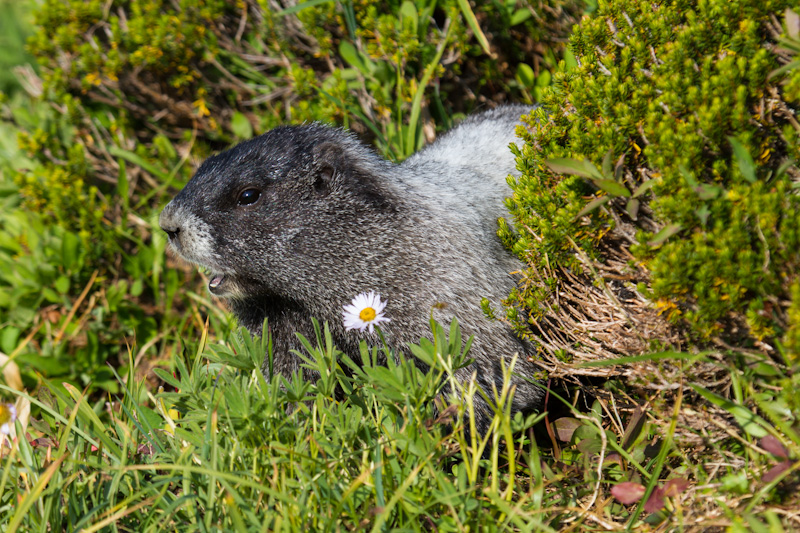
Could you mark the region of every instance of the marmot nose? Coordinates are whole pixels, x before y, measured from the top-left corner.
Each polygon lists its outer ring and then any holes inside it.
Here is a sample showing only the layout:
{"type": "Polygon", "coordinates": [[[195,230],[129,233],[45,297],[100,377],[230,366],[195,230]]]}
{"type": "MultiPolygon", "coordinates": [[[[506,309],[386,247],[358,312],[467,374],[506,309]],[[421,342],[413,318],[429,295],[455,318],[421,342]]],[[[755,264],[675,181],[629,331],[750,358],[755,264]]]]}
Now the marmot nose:
{"type": "Polygon", "coordinates": [[[162,226],[162,228],[167,234],[170,240],[174,240],[178,235],[180,232],[180,228],[178,227],[173,228],[175,229],[169,229],[166,227],[162,226]]]}
{"type": "Polygon", "coordinates": [[[162,212],[159,218],[159,224],[162,230],[166,232],[170,240],[173,241],[177,239],[182,229],[175,219],[172,214],[172,210],[169,204],[162,212]]]}

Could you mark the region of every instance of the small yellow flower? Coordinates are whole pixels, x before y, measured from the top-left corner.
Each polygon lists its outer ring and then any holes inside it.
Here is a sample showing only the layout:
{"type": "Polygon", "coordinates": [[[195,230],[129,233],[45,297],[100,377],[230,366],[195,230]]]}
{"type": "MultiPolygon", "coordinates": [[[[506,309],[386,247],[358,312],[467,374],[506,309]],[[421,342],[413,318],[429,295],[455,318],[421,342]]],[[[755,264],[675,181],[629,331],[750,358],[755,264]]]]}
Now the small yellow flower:
{"type": "Polygon", "coordinates": [[[90,84],[94,86],[99,86],[101,83],[101,79],[98,73],[96,72],[91,72],[85,76],[85,80],[90,84]]]}
{"type": "Polygon", "coordinates": [[[362,293],[355,297],[350,305],[345,306],[343,313],[344,324],[347,331],[357,329],[363,332],[368,328],[371,334],[374,330],[374,326],[382,322],[387,322],[391,319],[385,317],[383,311],[386,306],[386,302],[381,302],[380,295],[371,290],[369,293],[362,293]]]}
{"type": "Polygon", "coordinates": [[[201,98],[193,102],[193,106],[196,108],[198,113],[201,117],[210,115],[210,112],[206,104],[206,101],[202,98],[201,98]]]}
{"type": "Polygon", "coordinates": [[[13,426],[17,416],[16,407],[12,404],[0,404],[0,434],[10,435],[13,426]]]}

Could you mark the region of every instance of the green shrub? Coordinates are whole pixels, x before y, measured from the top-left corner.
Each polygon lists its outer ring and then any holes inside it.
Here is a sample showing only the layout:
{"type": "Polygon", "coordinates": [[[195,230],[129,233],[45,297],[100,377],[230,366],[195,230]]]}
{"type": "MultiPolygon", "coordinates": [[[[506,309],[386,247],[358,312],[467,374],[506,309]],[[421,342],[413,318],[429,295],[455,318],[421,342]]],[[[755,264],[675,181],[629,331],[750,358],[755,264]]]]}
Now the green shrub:
{"type": "MultiPolygon", "coordinates": [[[[779,29],[772,26],[772,16],[781,18],[790,1],[708,0],[700,2],[673,1],[654,4],[617,0],[601,3],[597,15],[577,28],[570,42],[580,67],[558,74],[542,100],[547,110],[534,113],[518,162],[524,176],[514,182],[515,195],[509,203],[517,219],[518,235],[505,228],[500,232],[516,251],[530,260],[534,270],[561,265],[580,272],[585,264],[575,246],[600,265],[613,253],[629,249],[629,270],[610,268],[622,280],[640,265],[649,272],[649,283],[638,288],[675,322],[689,324],[697,339],[722,339],[740,346],[773,346],[783,341],[789,353],[800,353],[797,341],[797,274],[800,269],[800,195],[798,189],[799,127],[794,119],[797,71],[775,71],[782,65],[776,46],[779,29]],[[574,161],[594,161],[596,166],[574,161]],[[573,174],[561,180],[559,173],[573,174]]],[[[542,302],[557,289],[557,282],[549,288],[537,283],[511,296],[509,314],[519,328],[542,317],[542,302]]]]}

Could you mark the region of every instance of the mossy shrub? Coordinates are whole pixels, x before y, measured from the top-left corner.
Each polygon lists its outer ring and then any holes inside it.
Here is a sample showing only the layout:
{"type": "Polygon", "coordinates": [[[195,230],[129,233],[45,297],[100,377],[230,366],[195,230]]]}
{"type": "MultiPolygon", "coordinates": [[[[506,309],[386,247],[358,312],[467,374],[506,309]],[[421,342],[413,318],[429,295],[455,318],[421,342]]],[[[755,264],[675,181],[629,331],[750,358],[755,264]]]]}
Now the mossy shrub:
{"type": "MultiPolygon", "coordinates": [[[[535,266],[545,263],[580,269],[574,246],[582,248],[591,258],[602,261],[603,245],[629,248],[636,262],[650,271],[650,284],[638,288],[673,321],[690,325],[695,339],[719,339],[773,351],[782,341],[787,351],[799,354],[797,317],[800,262],[800,195],[798,191],[798,143],[796,70],[784,69],[778,44],[781,28],[774,23],[793,2],[774,0],[715,0],[644,3],[628,0],[601,1],[596,17],[584,20],[569,40],[580,67],[558,75],[543,99],[544,107],[532,116],[530,131],[521,132],[525,141],[517,159],[523,176],[514,182],[515,193],[509,204],[516,218],[518,233],[503,227],[500,235],[535,266]],[[581,177],[557,175],[545,162],[553,158],[586,159],[595,163],[620,161],[607,176],[632,193],[646,184],[633,209],[622,196],[586,214],[580,213],[590,201],[615,191],[581,177]],[[636,231],[633,246],[618,237],[621,223],[636,231]]],[[[532,287],[511,295],[508,315],[521,327],[540,316],[541,287],[532,287]]]]}

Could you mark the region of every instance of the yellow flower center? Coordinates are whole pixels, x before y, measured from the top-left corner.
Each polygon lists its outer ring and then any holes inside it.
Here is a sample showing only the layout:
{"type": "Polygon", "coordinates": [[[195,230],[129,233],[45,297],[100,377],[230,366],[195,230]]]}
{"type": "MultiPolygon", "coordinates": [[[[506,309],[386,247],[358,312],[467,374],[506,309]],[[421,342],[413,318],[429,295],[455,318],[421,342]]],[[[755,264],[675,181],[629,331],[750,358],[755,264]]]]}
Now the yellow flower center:
{"type": "Polygon", "coordinates": [[[359,313],[359,317],[363,322],[369,322],[375,319],[376,315],[376,311],[370,307],[366,307],[359,313]]]}
{"type": "Polygon", "coordinates": [[[0,425],[6,423],[11,422],[12,415],[11,411],[6,404],[0,403],[0,425]]]}

